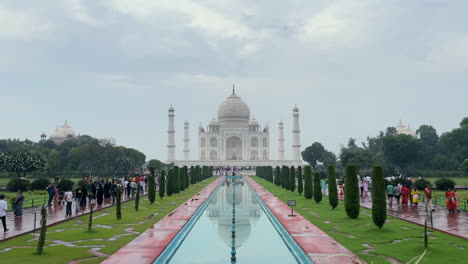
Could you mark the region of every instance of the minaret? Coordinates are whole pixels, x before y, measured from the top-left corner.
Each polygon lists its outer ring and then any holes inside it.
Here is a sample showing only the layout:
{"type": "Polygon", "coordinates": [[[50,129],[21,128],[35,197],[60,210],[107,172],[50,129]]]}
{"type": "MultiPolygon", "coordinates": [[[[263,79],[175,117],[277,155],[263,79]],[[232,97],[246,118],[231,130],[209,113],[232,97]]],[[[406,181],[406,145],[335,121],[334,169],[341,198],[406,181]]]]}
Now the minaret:
{"type": "Polygon", "coordinates": [[[167,147],[168,149],[167,158],[167,162],[172,164],[175,160],[175,147],[176,149],[175,140],[175,130],[174,125],[175,111],[172,105],[171,105],[168,111],[169,111],[168,118],[169,116],[168,131],[168,143],[167,147]]]}
{"type": "Polygon", "coordinates": [[[302,161],[300,147],[301,149],[300,138],[299,118],[299,109],[296,105],[293,109],[293,131],[292,129],[293,137],[293,146],[292,144],[293,152],[293,160],[298,161],[302,161]]]}
{"type": "Polygon", "coordinates": [[[189,149],[189,125],[188,121],[185,121],[184,128],[184,160],[188,160],[190,159],[189,154],[190,150],[189,149]]]}
{"type": "Polygon", "coordinates": [[[284,123],[281,121],[280,120],[278,129],[279,127],[278,151],[278,160],[284,160],[284,151],[285,153],[284,144],[284,136],[283,132],[284,128],[284,123]]]}

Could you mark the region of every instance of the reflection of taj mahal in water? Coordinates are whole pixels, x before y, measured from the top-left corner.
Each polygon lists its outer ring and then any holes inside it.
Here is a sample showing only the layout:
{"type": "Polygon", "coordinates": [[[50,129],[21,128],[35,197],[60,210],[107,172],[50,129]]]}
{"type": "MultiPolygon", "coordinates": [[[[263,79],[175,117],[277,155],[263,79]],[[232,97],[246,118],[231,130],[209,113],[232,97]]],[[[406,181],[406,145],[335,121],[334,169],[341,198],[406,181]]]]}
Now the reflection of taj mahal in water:
{"type": "Polygon", "coordinates": [[[173,163],[180,166],[204,165],[211,166],[264,166],[268,165],[277,166],[285,165],[294,166],[300,166],[302,161],[300,151],[299,109],[296,105],[293,109],[293,126],[292,130],[293,142],[292,148],[293,160],[284,160],[284,134],[283,136],[284,123],[280,120],[278,128],[278,160],[270,160],[270,129],[268,125],[261,127],[258,121],[251,114],[249,106],[236,94],[233,87],[233,93],[218,107],[217,118],[213,117],[206,128],[200,125],[199,130],[198,144],[199,148],[198,153],[198,160],[190,160],[189,139],[189,124],[186,120],[184,128],[184,160],[175,160],[175,131],[174,127],[175,111],[172,105],[169,109],[168,148],[168,163],[173,163]]]}
{"type": "MultiPolygon", "coordinates": [[[[237,248],[241,246],[246,242],[260,217],[262,217],[262,209],[255,198],[246,185],[245,187],[243,181],[239,181],[236,186],[236,246],[237,248]]],[[[219,237],[230,247],[232,242],[231,239],[231,230],[232,226],[231,222],[232,214],[232,202],[233,185],[230,181],[226,181],[225,184],[227,188],[221,188],[211,201],[205,212],[213,224],[217,229],[219,237]]]]}

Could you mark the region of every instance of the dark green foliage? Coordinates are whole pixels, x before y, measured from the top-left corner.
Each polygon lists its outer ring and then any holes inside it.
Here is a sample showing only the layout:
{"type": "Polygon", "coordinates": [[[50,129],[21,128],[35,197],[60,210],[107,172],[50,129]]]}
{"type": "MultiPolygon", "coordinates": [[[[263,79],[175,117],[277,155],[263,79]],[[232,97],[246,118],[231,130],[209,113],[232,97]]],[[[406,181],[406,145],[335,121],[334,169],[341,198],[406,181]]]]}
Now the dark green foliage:
{"type": "Polygon", "coordinates": [[[90,210],[88,224],[88,232],[91,232],[92,230],[93,213],[94,211],[94,204],[91,203],[90,206],[90,210]]]}
{"type": "Polygon", "coordinates": [[[167,183],[166,188],[167,188],[166,192],[168,196],[171,196],[174,192],[174,171],[172,167],[169,171],[167,178],[167,183]]]}
{"type": "Polygon", "coordinates": [[[71,180],[63,178],[64,179],[61,179],[57,185],[57,188],[60,190],[67,191],[69,189],[73,189],[73,187],[75,183],[71,180]]]}
{"type": "Polygon", "coordinates": [[[345,210],[348,216],[352,219],[358,218],[360,210],[359,191],[357,175],[357,169],[356,165],[348,164],[345,171],[345,185],[344,196],[345,210]]]}
{"type": "Polygon", "coordinates": [[[166,171],[164,170],[162,170],[159,179],[159,196],[161,200],[163,198],[165,194],[166,184],[166,171]]]}
{"type": "Polygon", "coordinates": [[[289,168],[286,166],[284,166],[283,165],[281,173],[282,171],[283,188],[290,190],[290,185],[289,168]]]}
{"type": "Polygon", "coordinates": [[[183,189],[187,189],[188,188],[190,184],[188,172],[188,167],[186,166],[184,166],[184,175],[185,179],[184,177],[185,188],[183,189]]]}
{"type": "Polygon", "coordinates": [[[273,182],[273,171],[272,166],[268,166],[267,169],[267,180],[271,182],[273,182]]]}
{"type": "Polygon", "coordinates": [[[42,178],[44,179],[37,179],[33,181],[30,185],[30,190],[45,190],[50,184],[50,180],[46,178],[42,178]]]}
{"type": "Polygon", "coordinates": [[[428,239],[427,224],[427,218],[425,219],[424,232],[424,248],[427,249],[428,247],[428,239]]]}
{"type": "Polygon", "coordinates": [[[313,185],[314,190],[313,194],[315,202],[318,203],[320,203],[323,197],[322,198],[322,194],[320,182],[321,177],[320,176],[320,172],[316,171],[314,174],[314,187],[313,185]]]}
{"type": "Polygon", "coordinates": [[[185,170],[182,166],[179,170],[179,177],[180,181],[179,186],[180,187],[179,190],[181,191],[185,190],[185,170]]]}
{"type": "Polygon", "coordinates": [[[447,190],[449,188],[453,190],[455,186],[456,183],[451,179],[446,178],[442,178],[435,181],[435,185],[438,190],[447,190]]]}
{"type": "Polygon", "coordinates": [[[333,210],[337,207],[338,203],[338,193],[336,180],[335,169],[334,165],[328,165],[327,171],[328,173],[328,189],[329,203],[333,210]]]}
{"type": "Polygon", "coordinates": [[[301,195],[303,191],[303,182],[302,169],[300,165],[298,168],[297,174],[298,182],[297,190],[298,188],[298,193],[301,195]]]}
{"type": "Polygon", "coordinates": [[[294,166],[291,166],[290,169],[290,178],[289,189],[293,192],[295,191],[296,183],[295,173],[295,169],[294,166]]]}
{"type": "Polygon", "coordinates": [[[313,195],[312,175],[311,167],[310,166],[306,166],[304,172],[305,180],[304,193],[304,197],[307,199],[311,199],[313,195]]]}
{"type": "Polygon", "coordinates": [[[179,168],[178,166],[174,166],[173,169],[174,170],[173,175],[174,178],[173,185],[174,190],[173,188],[174,193],[179,193],[180,189],[180,175],[179,168]]]}
{"type": "Polygon", "coordinates": [[[148,177],[148,199],[150,202],[150,204],[153,204],[156,198],[156,193],[155,174],[155,167],[149,167],[150,174],[148,177]]]}
{"type": "Polygon", "coordinates": [[[43,253],[44,243],[45,245],[45,240],[47,229],[47,210],[45,205],[44,204],[41,208],[41,222],[40,220],[41,225],[40,234],[38,242],[37,250],[37,254],[40,255],[43,253]]]}
{"type": "Polygon", "coordinates": [[[6,190],[10,192],[16,192],[19,190],[23,191],[27,191],[29,188],[30,184],[29,180],[24,179],[14,178],[15,179],[11,179],[6,186],[6,190]]]}
{"type": "Polygon", "coordinates": [[[137,186],[137,188],[135,200],[135,210],[138,211],[140,199],[140,183],[138,183],[137,186]]]}
{"type": "Polygon", "coordinates": [[[429,184],[429,186],[432,186],[431,182],[425,179],[419,179],[414,182],[415,189],[416,187],[419,190],[424,190],[426,188],[426,184],[429,184]]]}
{"type": "Polygon", "coordinates": [[[280,186],[281,184],[281,178],[280,167],[278,166],[276,166],[275,170],[274,181],[275,185],[280,186]]]}
{"type": "Polygon", "coordinates": [[[374,166],[372,180],[373,185],[372,196],[372,216],[374,224],[380,228],[382,228],[385,222],[387,217],[386,200],[386,188],[383,175],[383,170],[381,166],[374,166]]]}
{"type": "Polygon", "coordinates": [[[121,203],[122,189],[118,187],[117,190],[116,203],[117,201],[116,208],[116,216],[119,221],[122,217],[121,210],[121,203]]]}
{"type": "Polygon", "coordinates": [[[190,184],[194,184],[196,183],[195,180],[195,167],[193,166],[191,166],[190,171],[190,184]]]}

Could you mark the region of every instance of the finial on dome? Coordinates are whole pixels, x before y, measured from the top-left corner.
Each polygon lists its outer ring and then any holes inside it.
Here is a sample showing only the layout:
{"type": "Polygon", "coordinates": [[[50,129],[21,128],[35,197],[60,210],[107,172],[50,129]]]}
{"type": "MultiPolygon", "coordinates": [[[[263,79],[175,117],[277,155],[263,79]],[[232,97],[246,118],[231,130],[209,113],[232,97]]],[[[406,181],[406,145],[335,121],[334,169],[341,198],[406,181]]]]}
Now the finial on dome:
{"type": "Polygon", "coordinates": [[[233,82],[233,95],[235,95],[235,86],[233,82]]]}

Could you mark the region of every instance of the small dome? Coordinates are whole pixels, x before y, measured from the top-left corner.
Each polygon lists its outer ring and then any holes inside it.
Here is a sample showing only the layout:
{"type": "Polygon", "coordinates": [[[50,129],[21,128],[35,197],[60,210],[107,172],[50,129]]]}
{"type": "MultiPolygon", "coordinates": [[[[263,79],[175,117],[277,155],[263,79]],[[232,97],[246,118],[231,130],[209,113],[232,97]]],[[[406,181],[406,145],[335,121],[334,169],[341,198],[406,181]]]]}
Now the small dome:
{"type": "Polygon", "coordinates": [[[233,91],[232,95],[227,98],[219,107],[218,110],[218,117],[220,121],[234,119],[242,119],[246,121],[250,120],[250,110],[247,104],[239,97],[235,94],[235,91],[233,91]]]}
{"type": "Polygon", "coordinates": [[[42,132],[41,137],[46,137],[47,136],[45,132],[42,132]]]}
{"type": "Polygon", "coordinates": [[[68,125],[67,121],[65,121],[65,122],[60,128],[61,132],[63,133],[64,137],[76,137],[76,134],[72,127],[68,125]]]}
{"type": "Polygon", "coordinates": [[[59,127],[57,126],[55,130],[50,134],[49,139],[53,140],[56,139],[61,139],[65,138],[65,136],[59,127]]]}
{"type": "Polygon", "coordinates": [[[283,126],[284,125],[283,121],[280,121],[279,124],[279,126],[283,126]]]}
{"type": "Polygon", "coordinates": [[[218,120],[214,117],[213,118],[209,123],[210,126],[218,126],[219,124],[218,120]]]}
{"type": "Polygon", "coordinates": [[[175,111],[171,103],[169,110],[170,111],[175,111]]]}
{"type": "Polygon", "coordinates": [[[298,112],[299,110],[299,109],[296,104],[293,109],[294,112],[298,112]]]}
{"type": "Polygon", "coordinates": [[[257,120],[256,120],[254,116],[249,120],[249,125],[252,126],[259,126],[259,124],[257,120]]]}

